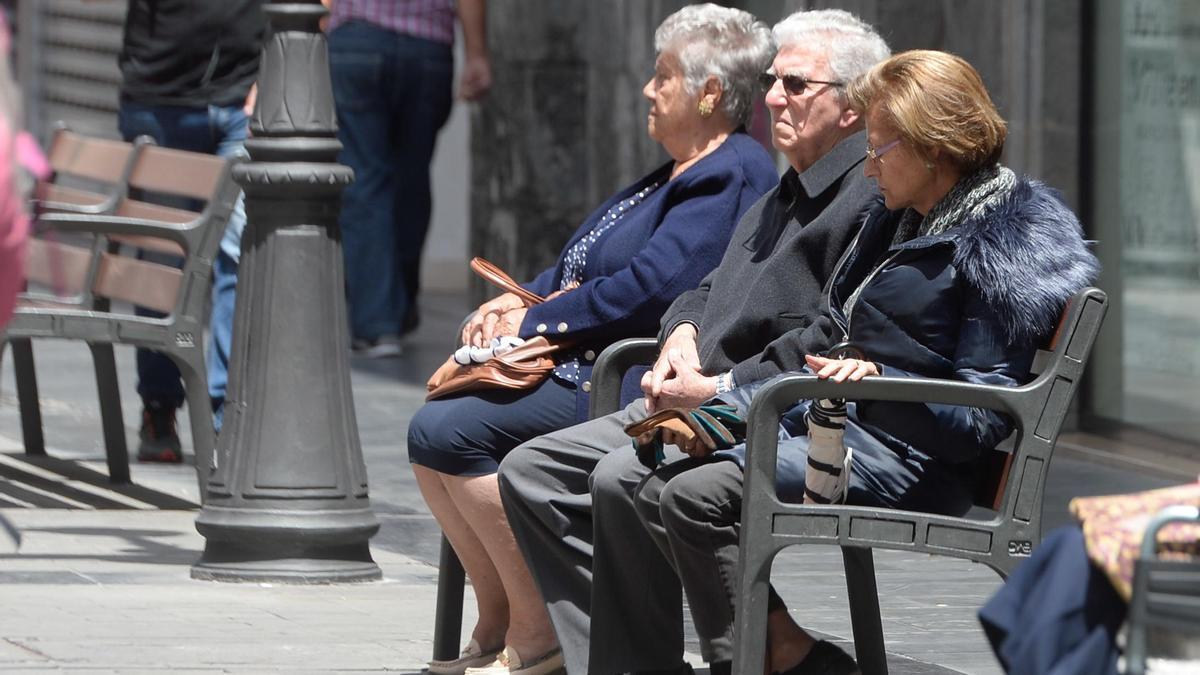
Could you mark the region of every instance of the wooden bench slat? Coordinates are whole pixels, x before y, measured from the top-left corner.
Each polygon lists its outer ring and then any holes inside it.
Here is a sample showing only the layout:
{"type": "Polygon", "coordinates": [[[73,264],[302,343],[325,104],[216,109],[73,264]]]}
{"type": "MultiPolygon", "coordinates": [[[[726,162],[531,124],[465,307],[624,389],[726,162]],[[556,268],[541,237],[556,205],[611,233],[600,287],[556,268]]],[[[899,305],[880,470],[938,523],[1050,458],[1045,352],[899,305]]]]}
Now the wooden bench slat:
{"type": "Polygon", "coordinates": [[[133,146],[127,143],[105,139],[86,137],[67,130],[60,130],[55,136],[48,151],[48,161],[53,171],[112,184],[117,182],[123,171],[133,150],[133,146]]]}
{"type": "Polygon", "coordinates": [[[181,258],[186,257],[186,251],[182,246],[173,241],[156,237],[136,235],[108,235],[109,239],[134,248],[173,255],[181,258]]]}
{"type": "Polygon", "coordinates": [[[81,189],[50,183],[43,183],[38,189],[38,201],[43,203],[47,202],[69,204],[79,206],[96,206],[102,204],[108,199],[105,195],[81,189]]]}
{"type": "Polygon", "coordinates": [[[78,294],[84,291],[92,255],[90,250],[82,247],[40,239],[31,239],[28,243],[26,257],[26,276],[31,281],[48,287],[61,294],[78,294]]]}
{"type": "Polygon", "coordinates": [[[166,313],[172,313],[182,280],[182,272],[174,267],[128,257],[105,253],[100,261],[93,291],[96,296],[127,302],[166,313]]]}
{"type": "Polygon", "coordinates": [[[150,191],[187,196],[202,200],[210,199],[225,167],[226,160],[220,157],[164,148],[156,146],[144,146],[129,179],[130,186],[150,191]]]}

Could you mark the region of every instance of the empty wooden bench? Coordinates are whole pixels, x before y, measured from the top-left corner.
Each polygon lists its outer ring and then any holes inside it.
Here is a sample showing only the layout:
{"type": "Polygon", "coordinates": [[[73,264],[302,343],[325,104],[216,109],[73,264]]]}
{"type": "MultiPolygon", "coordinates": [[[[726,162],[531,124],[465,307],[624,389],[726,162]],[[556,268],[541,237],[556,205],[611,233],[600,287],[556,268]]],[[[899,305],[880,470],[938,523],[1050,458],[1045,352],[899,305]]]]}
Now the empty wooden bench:
{"type": "Polygon", "coordinates": [[[202,341],[208,320],[207,305],[212,263],[239,191],[231,176],[232,163],[219,157],[146,145],[138,146],[110,214],[50,213],[39,218],[35,229],[41,235],[30,241],[26,269],[30,282],[38,286],[22,296],[13,318],[0,339],[12,346],[24,444],[28,454],[45,454],[32,345],[34,337],[79,340],[87,343],[93,357],[110,480],[117,483],[129,482],[128,455],[112,344],[125,344],[162,352],[178,366],[184,381],[201,497],[212,465],[214,441],[202,341]],[[139,259],[139,253],[149,250],[181,257],[181,267],[139,259]],[[149,198],[173,199],[199,204],[195,210],[152,203],[149,198]],[[167,313],[163,319],[135,316],[132,304],[167,313]]]}

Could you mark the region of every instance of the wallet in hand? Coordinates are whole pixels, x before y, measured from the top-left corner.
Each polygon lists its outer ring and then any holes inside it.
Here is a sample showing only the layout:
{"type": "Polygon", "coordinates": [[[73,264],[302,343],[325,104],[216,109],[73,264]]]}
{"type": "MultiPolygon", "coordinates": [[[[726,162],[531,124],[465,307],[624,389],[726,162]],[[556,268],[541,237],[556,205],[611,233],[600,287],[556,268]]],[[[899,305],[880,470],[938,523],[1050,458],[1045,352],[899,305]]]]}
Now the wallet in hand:
{"type": "Polygon", "coordinates": [[[744,439],[747,424],[733,406],[722,404],[710,404],[694,408],[667,408],[658,411],[644,419],[626,426],[625,433],[633,438],[633,445],[642,464],[653,470],[665,459],[662,440],[662,429],[669,429],[676,435],[688,441],[697,440],[710,452],[732,448],[744,439]]]}

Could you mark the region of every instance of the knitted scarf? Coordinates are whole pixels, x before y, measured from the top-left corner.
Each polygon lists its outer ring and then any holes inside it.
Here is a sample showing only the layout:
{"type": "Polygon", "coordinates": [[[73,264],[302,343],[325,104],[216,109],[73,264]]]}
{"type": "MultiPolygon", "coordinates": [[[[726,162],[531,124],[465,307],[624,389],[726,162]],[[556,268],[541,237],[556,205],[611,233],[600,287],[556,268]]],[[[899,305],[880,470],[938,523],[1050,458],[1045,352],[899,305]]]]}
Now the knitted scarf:
{"type": "Polygon", "coordinates": [[[999,164],[978,171],[959,180],[955,185],[923,218],[916,210],[909,209],[903,216],[893,239],[893,245],[903,243],[917,237],[937,235],[963,222],[980,216],[996,205],[1008,195],[1016,183],[1015,173],[999,164]]]}

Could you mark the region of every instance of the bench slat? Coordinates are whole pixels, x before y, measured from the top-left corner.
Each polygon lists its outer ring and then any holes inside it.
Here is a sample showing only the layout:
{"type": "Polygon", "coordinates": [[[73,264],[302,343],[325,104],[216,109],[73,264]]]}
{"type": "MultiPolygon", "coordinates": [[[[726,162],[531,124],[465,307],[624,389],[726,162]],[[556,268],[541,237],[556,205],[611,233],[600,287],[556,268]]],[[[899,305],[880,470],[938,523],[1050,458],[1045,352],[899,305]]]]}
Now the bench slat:
{"type": "Polygon", "coordinates": [[[177,243],[172,241],[155,237],[136,235],[108,235],[109,239],[134,248],[164,253],[184,258],[186,254],[184,248],[177,243]]]}
{"type": "Polygon", "coordinates": [[[123,171],[134,148],[130,143],[82,136],[67,130],[60,130],[55,135],[48,153],[49,164],[55,173],[62,173],[110,184],[116,183],[123,171]]]}
{"type": "Polygon", "coordinates": [[[129,179],[129,186],[151,191],[191,197],[202,200],[210,199],[222,175],[226,160],[217,156],[204,155],[154,146],[144,146],[129,179]]]}
{"type": "Polygon", "coordinates": [[[69,204],[77,206],[96,206],[104,203],[108,199],[105,195],[85,190],[49,183],[43,183],[38,190],[39,194],[38,201],[42,203],[52,203],[69,204]]]}
{"type": "Polygon", "coordinates": [[[31,281],[48,287],[61,294],[78,294],[84,290],[92,255],[90,250],[72,245],[40,239],[31,239],[28,243],[26,257],[26,276],[31,281]]]}
{"type": "Polygon", "coordinates": [[[182,272],[174,267],[117,255],[105,253],[101,259],[93,289],[95,296],[128,302],[166,313],[172,313],[182,280],[182,272]]]}

